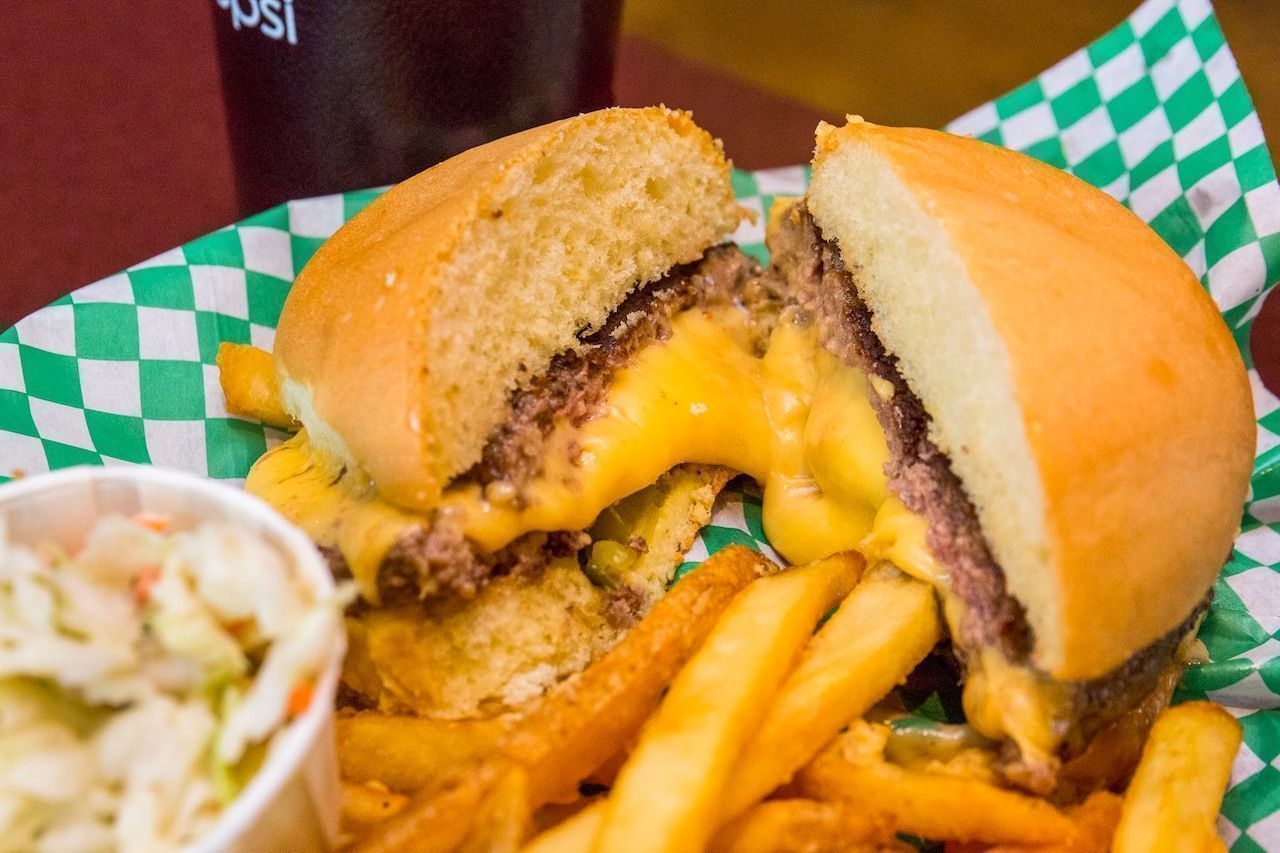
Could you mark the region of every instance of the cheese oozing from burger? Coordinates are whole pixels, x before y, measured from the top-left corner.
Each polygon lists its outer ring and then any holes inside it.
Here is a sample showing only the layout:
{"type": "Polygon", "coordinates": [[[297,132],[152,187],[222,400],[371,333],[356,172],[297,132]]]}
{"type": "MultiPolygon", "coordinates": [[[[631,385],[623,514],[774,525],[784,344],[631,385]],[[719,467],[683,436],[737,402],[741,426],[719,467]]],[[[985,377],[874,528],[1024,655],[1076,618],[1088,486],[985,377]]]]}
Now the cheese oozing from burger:
{"type": "MultiPolygon", "coordinates": [[[[964,665],[966,713],[982,735],[1014,741],[1026,770],[1018,780],[1040,791],[1052,787],[1056,761],[1141,698],[1123,686],[1150,693],[1178,640],[1191,629],[1238,520],[1253,446],[1247,382],[1231,339],[1197,281],[1158,238],[1114,202],[1057,171],[970,140],[852,122],[843,129],[821,127],[813,183],[790,223],[798,250],[772,245],[775,267],[788,281],[788,302],[762,348],[749,314],[731,302],[694,302],[611,374],[599,406],[583,419],[560,419],[542,436],[531,477],[467,477],[476,446],[502,418],[496,404],[526,368],[584,342],[567,320],[616,308],[628,291],[585,286],[605,275],[576,263],[538,279],[541,294],[491,320],[480,299],[529,290],[508,281],[549,255],[497,233],[524,220],[510,212],[529,189],[458,212],[454,231],[440,230],[422,200],[450,174],[426,172],[377,212],[339,233],[299,280],[303,297],[288,304],[275,356],[288,410],[310,427],[259,459],[246,484],[340,555],[370,601],[377,601],[379,568],[408,533],[442,522],[478,549],[494,552],[537,532],[582,531],[605,509],[685,461],[725,466],[755,478],[763,488],[763,523],[771,543],[791,563],[854,548],[934,584],[964,665]],[[434,322],[371,350],[365,330],[385,319],[382,270],[411,250],[434,263],[413,295],[386,277],[404,319],[431,312],[434,322]],[[491,341],[522,336],[546,306],[560,306],[559,338],[513,355],[491,341]],[[504,265],[466,279],[449,253],[478,245],[504,265]],[[351,364],[343,340],[373,359],[394,393],[384,393],[351,364]],[[471,235],[432,255],[417,243],[462,230],[471,235]],[[1172,453],[1203,461],[1194,469],[1165,464],[1172,453]],[[348,279],[377,297],[347,301],[348,279]],[[1198,404],[1208,397],[1222,410],[1209,418],[1198,404]]],[[[652,268],[611,286],[650,281],[708,246],[704,235],[681,249],[645,253],[652,268]]],[[[571,194],[545,189],[548,200],[576,201],[603,185],[593,166],[571,194]]],[[[650,203],[671,199],[657,176],[643,184],[650,203]]],[[[634,214],[604,220],[634,228],[629,242],[645,242],[634,214]]],[[[530,170],[534,190],[555,173],[538,165],[530,170]]],[[[590,261],[613,271],[617,253],[590,261]]],[[[495,172],[516,186],[510,163],[495,172]]],[[[473,163],[453,165],[460,184],[473,163]]],[[[478,163],[508,149],[475,154],[478,163]]]]}
{"type": "MultiPolygon", "coordinates": [[[[529,532],[586,529],[605,508],[646,487],[674,466],[688,462],[720,465],[747,474],[763,486],[763,523],[771,545],[792,564],[809,562],[840,551],[860,549],[872,560],[885,560],[939,589],[952,630],[958,633],[964,606],[951,590],[946,569],[935,558],[925,540],[926,524],[888,492],[885,470],[889,449],[869,395],[891,393],[892,389],[832,355],[820,342],[814,320],[795,307],[784,312],[762,356],[755,354],[743,311],[730,306],[686,311],[673,319],[670,337],[646,347],[613,378],[601,414],[577,428],[562,422],[547,439],[542,473],[521,488],[521,494],[468,483],[444,490],[438,511],[452,516],[467,538],[494,552],[529,532]]],[[[271,502],[321,544],[339,549],[367,597],[375,598],[377,571],[392,544],[422,523],[422,516],[387,502],[367,477],[342,473],[342,463],[312,444],[304,430],[265,455],[251,473],[246,488],[271,502]]],[[[1029,674],[992,648],[979,657],[970,673],[966,707],[976,727],[990,737],[1012,736],[1026,755],[1050,761],[1063,726],[1049,680],[1029,674]]]]}
{"type": "MultiPolygon", "coordinates": [[[[669,469],[686,462],[721,465],[749,475],[763,485],[763,516],[772,546],[795,564],[856,547],[868,535],[888,494],[883,468],[889,452],[867,394],[873,393],[862,371],[840,363],[817,344],[816,329],[793,316],[782,319],[764,356],[754,355],[738,308],[687,311],[674,319],[669,339],[645,347],[611,384],[602,413],[580,427],[560,424],[547,440],[541,474],[523,486],[518,501],[510,491],[468,483],[445,489],[437,511],[453,517],[466,537],[492,552],[533,531],[579,530],[590,526],[603,509],[649,485],[669,469]]],[[[313,445],[302,432],[268,453],[253,470],[246,486],[292,517],[320,543],[339,548],[358,582],[372,597],[376,572],[391,545],[423,517],[387,502],[367,478],[339,475],[341,463],[313,445]]]]}

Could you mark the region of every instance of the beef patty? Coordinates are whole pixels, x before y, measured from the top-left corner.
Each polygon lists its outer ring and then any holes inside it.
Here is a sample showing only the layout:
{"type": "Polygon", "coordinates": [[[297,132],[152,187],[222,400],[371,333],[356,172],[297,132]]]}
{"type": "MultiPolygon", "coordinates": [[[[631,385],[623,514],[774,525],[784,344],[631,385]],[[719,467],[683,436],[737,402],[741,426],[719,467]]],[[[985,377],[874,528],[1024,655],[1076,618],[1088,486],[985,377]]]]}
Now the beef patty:
{"type": "MultiPolygon", "coordinates": [[[[1034,640],[1020,604],[1007,593],[1004,574],[985,541],[974,506],[946,457],[928,437],[930,417],[897,368],[897,359],[887,352],[872,328],[872,313],[856,291],[857,267],[846,263],[835,243],[824,240],[810,213],[802,206],[782,220],[769,242],[775,268],[785,283],[787,301],[810,313],[817,322],[822,343],[835,357],[893,385],[893,395],[870,394],[891,453],[885,469],[890,490],[927,523],[927,543],[938,560],[948,568],[954,593],[963,601],[965,613],[959,636],[952,638],[960,655],[995,645],[1014,663],[1026,663],[1034,640]]],[[[1128,709],[1144,701],[1157,688],[1162,670],[1171,662],[1179,642],[1192,629],[1208,605],[1211,595],[1180,625],[1104,677],[1068,684],[1064,714],[1070,724],[1062,745],[1062,757],[1069,758],[1083,751],[1095,734],[1128,709]]]]}
{"type": "MultiPolygon", "coordinates": [[[[474,484],[519,503],[525,486],[541,472],[544,444],[554,427],[563,421],[578,427],[599,412],[614,375],[650,343],[670,337],[672,319],[682,312],[697,307],[736,304],[744,308],[754,325],[754,336],[762,352],[767,342],[780,300],[773,278],[735,245],[727,244],[710,248],[699,261],[675,267],[661,279],[638,288],[618,305],[598,329],[582,329],[578,346],[556,354],[545,371],[531,375],[508,397],[508,417],[488,438],[479,461],[457,481],[474,484]]],[[[529,533],[496,552],[483,551],[440,514],[432,514],[424,525],[404,535],[393,545],[378,572],[378,588],[384,603],[406,602],[441,595],[472,596],[489,578],[505,574],[538,572],[552,558],[574,555],[591,543],[584,531],[529,533]]],[[[349,576],[349,568],[336,549],[326,549],[326,556],[336,577],[349,576]]]]}

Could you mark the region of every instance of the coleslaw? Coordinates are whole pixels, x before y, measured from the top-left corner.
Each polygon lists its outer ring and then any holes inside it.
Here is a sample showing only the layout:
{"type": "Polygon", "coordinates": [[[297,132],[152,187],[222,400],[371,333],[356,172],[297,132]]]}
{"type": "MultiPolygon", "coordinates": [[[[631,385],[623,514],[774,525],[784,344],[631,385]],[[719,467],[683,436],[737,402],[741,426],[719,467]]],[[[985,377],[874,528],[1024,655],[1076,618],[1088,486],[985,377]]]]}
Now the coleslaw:
{"type": "Polygon", "coordinates": [[[30,548],[11,543],[0,517],[0,851],[169,850],[188,845],[207,832],[264,761],[277,735],[309,706],[313,688],[340,633],[344,593],[321,601],[295,574],[286,557],[260,537],[226,524],[207,522],[187,531],[169,531],[164,517],[115,515],[100,519],[77,554],[69,555],[48,544],[30,548]]]}

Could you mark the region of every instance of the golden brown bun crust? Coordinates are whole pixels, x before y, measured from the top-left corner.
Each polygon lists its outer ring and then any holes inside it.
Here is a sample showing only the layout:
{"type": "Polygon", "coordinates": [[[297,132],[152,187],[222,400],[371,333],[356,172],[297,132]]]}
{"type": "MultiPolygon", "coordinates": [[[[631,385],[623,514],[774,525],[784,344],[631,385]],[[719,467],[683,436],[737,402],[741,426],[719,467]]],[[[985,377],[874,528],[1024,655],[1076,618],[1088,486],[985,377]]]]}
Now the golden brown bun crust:
{"type": "Polygon", "coordinates": [[[313,440],[369,471],[383,496],[416,510],[432,507],[447,481],[477,462],[485,438],[504,416],[505,396],[517,383],[517,364],[539,372],[554,353],[576,342],[573,333],[584,324],[597,325],[637,282],[654,279],[673,264],[691,261],[735,226],[738,216],[721,147],[685,113],[657,108],[602,110],[536,128],[471,149],[393,187],[332,236],[299,274],[282,311],[275,343],[275,364],[281,376],[286,408],[308,428],[313,440]],[[634,215],[620,223],[598,223],[627,247],[593,260],[588,281],[582,251],[571,257],[564,233],[565,211],[603,217],[615,211],[599,199],[609,193],[590,183],[616,173],[639,175],[641,199],[654,166],[654,200],[634,205],[634,215]],[[566,256],[559,266],[538,273],[538,293],[511,273],[468,274],[470,259],[511,257],[517,246],[535,260],[566,256]],[[510,203],[575,179],[579,182],[551,196],[544,219],[539,208],[514,215],[510,203]],[[656,213],[668,230],[649,240],[626,240],[628,226],[656,213]],[[686,164],[708,178],[702,186],[674,174],[686,164]],[[519,240],[492,236],[518,223],[527,228],[519,240]],[[665,212],[664,202],[698,219],[692,226],[665,212]],[[519,293],[543,309],[541,318],[517,306],[519,293]],[[673,188],[656,186],[669,175],[661,155],[677,161],[670,172],[673,188]],[[636,141],[629,147],[598,142],[618,137],[636,141]],[[551,164],[566,161],[568,147],[577,153],[571,167],[551,164]]]}
{"type": "MultiPolygon", "coordinates": [[[[1044,586],[1058,610],[1048,643],[1036,650],[1036,661],[1058,678],[1081,679],[1102,675],[1182,622],[1203,599],[1231,550],[1248,487],[1256,439],[1250,387],[1239,353],[1214,304],[1190,269],[1149,227],[1112,198],[1066,173],[1019,154],[980,142],[929,130],[884,128],[853,119],[846,127],[819,134],[817,163],[847,144],[869,146],[885,160],[929,216],[939,221],[1003,343],[1031,457],[1042,487],[1049,576],[1022,587],[1044,586]]],[[[1014,574],[1025,567],[1005,565],[1015,591],[1014,574]]]]}
{"type": "Polygon", "coordinates": [[[417,327],[426,321],[426,306],[420,305],[422,290],[377,278],[378,271],[402,270],[402,275],[421,274],[443,260],[464,220],[482,204],[483,188],[489,173],[522,151],[532,150],[555,134],[559,122],[515,134],[469,150],[393,187],[325,241],[298,276],[282,309],[273,352],[282,376],[309,389],[313,408],[342,439],[347,452],[356,460],[396,459],[423,472],[432,472],[430,439],[414,429],[425,379],[424,336],[417,327]],[[341,280],[343,288],[331,286],[331,279],[341,280]]]}

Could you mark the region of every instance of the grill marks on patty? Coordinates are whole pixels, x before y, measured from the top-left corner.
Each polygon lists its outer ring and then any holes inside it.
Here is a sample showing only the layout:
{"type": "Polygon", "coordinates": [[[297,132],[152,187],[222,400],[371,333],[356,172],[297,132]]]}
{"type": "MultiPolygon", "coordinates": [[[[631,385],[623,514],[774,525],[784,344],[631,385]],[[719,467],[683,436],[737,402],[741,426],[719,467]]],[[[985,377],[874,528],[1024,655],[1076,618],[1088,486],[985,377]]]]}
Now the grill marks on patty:
{"type": "MultiPolygon", "coordinates": [[[[478,463],[458,478],[459,482],[475,484],[519,502],[523,488],[540,473],[545,441],[559,422],[580,426],[599,412],[613,376],[647,345],[670,337],[672,319],[685,310],[738,303],[752,317],[761,349],[767,340],[780,298],[773,279],[734,244],[711,247],[700,260],[673,268],[664,278],[637,289],[615,309],[598,330],[583,330],[578,347],[558,353],[544,372],[531,376],[509,396],[509,417],[489,437],[478,463]]],[[[538,573],[555,557],[573,556],[591,544],[589,535],[581,531],[530,533],[496,552],[487,552],[470,542],[446,516],[434,512],[423,526],[401,537],[392,547],[378,573],[378,590],[384,602],[407,602],[442,595],[471,596],[491,578],[510,573],[538,573]]],[[[327,555],[337,575],[350,573],[335,551],[327,555]]],[[[631,606],[624,600],[618,610],[631,606]]]]}

